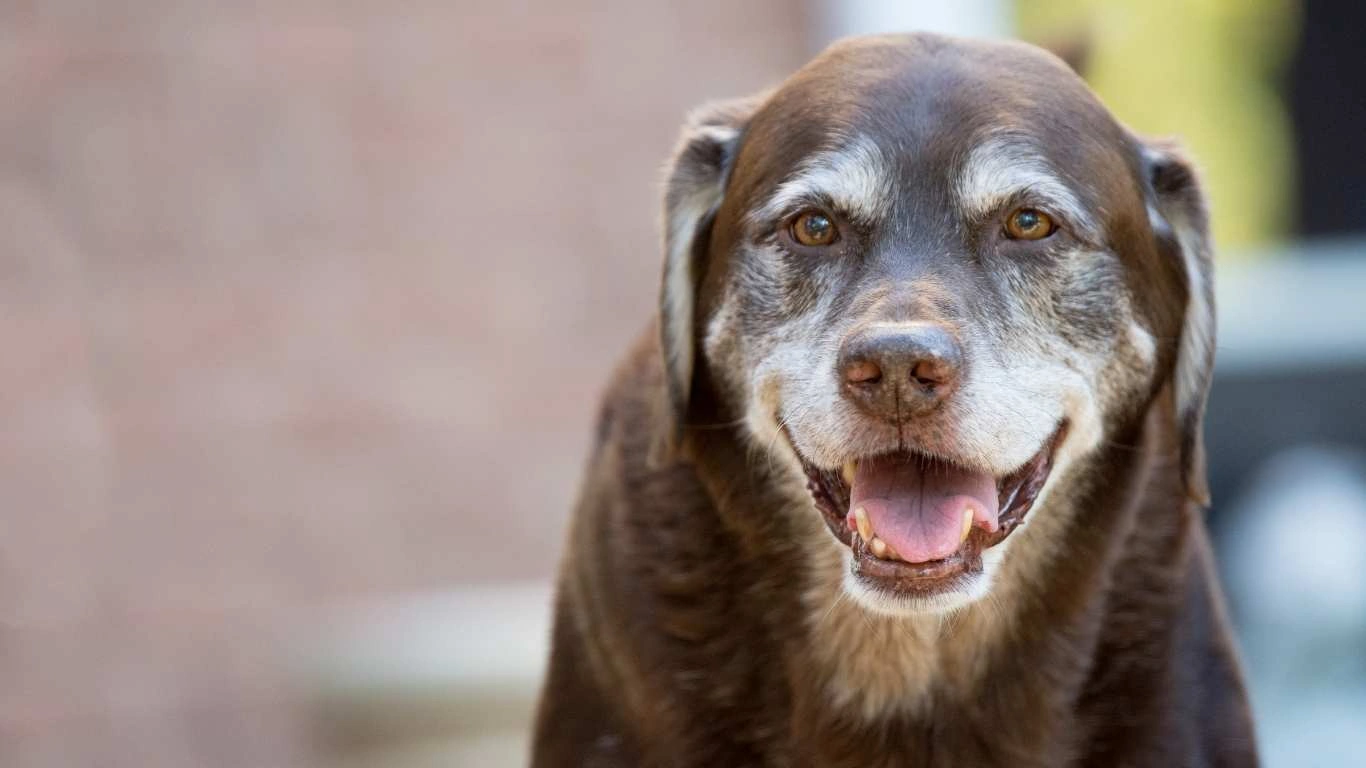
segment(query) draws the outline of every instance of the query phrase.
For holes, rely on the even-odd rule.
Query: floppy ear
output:
[[[664,271],[660,296],[659,323],[667,392],[666,422],[661,449],[672,451],[679,445],[688,410],[695,358],[694,317],[695,296],[715,214],[722,201],[730,169],[746,123],[762,100],[762,96],[705,105],[688,116],[672,159],[668,162],[664,204]]]
[[[1188,497],[1202,505],[1209,505],[1203,432],[1203,414],[1213,371],[1216,325],[1213,294],[1212,256],[1205,200],[1194,168],[1175,146],[1165,143],[1148,144],[1145,158],[1149,181],[1155,200],[1155,211],[1149,211],[1159,244],[1179,261],[1185,275],[1188,293],[1173,377],[1176,413],[1181,436],[1181,471]]]

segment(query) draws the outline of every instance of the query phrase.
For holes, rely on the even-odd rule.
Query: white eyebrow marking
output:
[[[800,204],[827,199],[839,211],[855,218],[871,221],[886,214],[892,204],[893,190],[891,170],[882,152],[874,142],[866,137],[857,137],[837,148],[820,152],[803,161],[794,175],[780,185],[771,198],[751,215],[751,223],[762,224],[792,212]]]
[[[981,216],[989,214],[1011,197],[1024,194],[1046,209],[1050,209],[1074,227],[1080,228],[1083,236],[1093,239],[1099,234],[1095,223],[1075,194],[1048,163],[1036,145],[1025,137],[1007,134],[990,137],[972,149],[961,169],[957,187],[960,206],[970,215]]]

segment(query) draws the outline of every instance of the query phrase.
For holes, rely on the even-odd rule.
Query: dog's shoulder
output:
[[[669,428],[660,411],[666,393],[656,328],[651,327],[637,339],[612,376],[597,418],[593,449],[571,526],[557,605],[554,649],[538,727],[538,754],[555,753],[551,740],[578,740],[556,746],[567,754],[606,757],[636,754],[634,744],[649,745],[648,755],[664,747],[684,764],[753,764],[755,734],[734,724],[751,720],[754,709],[782,711],[780,704],[756,700],[753,686],[773,660],[762,641],[763,621],[737,607],[737,597],[757,580],[738,541],[724,523],[696,464],[676,456],[660,461],[652,449],[661,429]],[[572,729],[551,721],[569,716],[578,724]],[[759,700],[778,695],[775,682]]]
[[[628,506],[620,510],[623,516],[629,518],[644,514],[654,521],[675,515],[675,508],[706,504],[705,493],[694,466],[671,455],[662,455],[659,446],[670,426],[666,417],[668,401],[657,323],[651,322],[636,338],[613,372],[597,411],[588,474],[581,499],[591,508],[580,512],[592,514],[591,506],[615,503]]]
[[[1233,766],[1256,765],[1254,729],[1231,623],[1225,610],[1201,507],[1186,496],[1177,473],[1156,473],[1142,496],[1136,523],[1121,551],[1106,598],[1105,621],[1099,635],[1092,667],[1079,707],[1087,724],[1086,765],[1141,764],[1151,758],[1165,764]],[[1167,436],[1167,448],[1174,451],[1174,436]]]

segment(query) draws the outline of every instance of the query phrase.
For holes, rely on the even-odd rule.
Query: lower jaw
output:
[[[898,597],[930,598],[961,590],[983,571],[982,551],[990,545],[986,540],[996,536],[976,528],[956,552],[943,559],[928,562],[916,563],[878,558],[869,551],[866,543],[857,535],[853,536],[850,548],[852,553],[851,572],[864,585]]]

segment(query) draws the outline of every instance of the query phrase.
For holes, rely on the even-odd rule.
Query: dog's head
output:
[[[675,439],[686,432],[696,381],[744,422],[754,447],[803,475],[831,530],[850,550],[849,590],[870,609],[899,612],[949,608],[985,594],[1005,552],[1004,541],[1030,514],[1049,515],[1047,496],[1058,475],[1084,462],[1118,424],[1132,424],[1169,384],[1183,438],[1182,469],[1189,495],[1204,500],[1200,421],[1210,372],[1213,328],[1205,215],[1193,171],[1171,148],[1142,142],[1119,125],[1073,72],[1051,55],[1026,45],[912,35],[839,42],[770,94],[702,109],[691,119],[670,170],[666,199],[666,261],[660,323]]]

